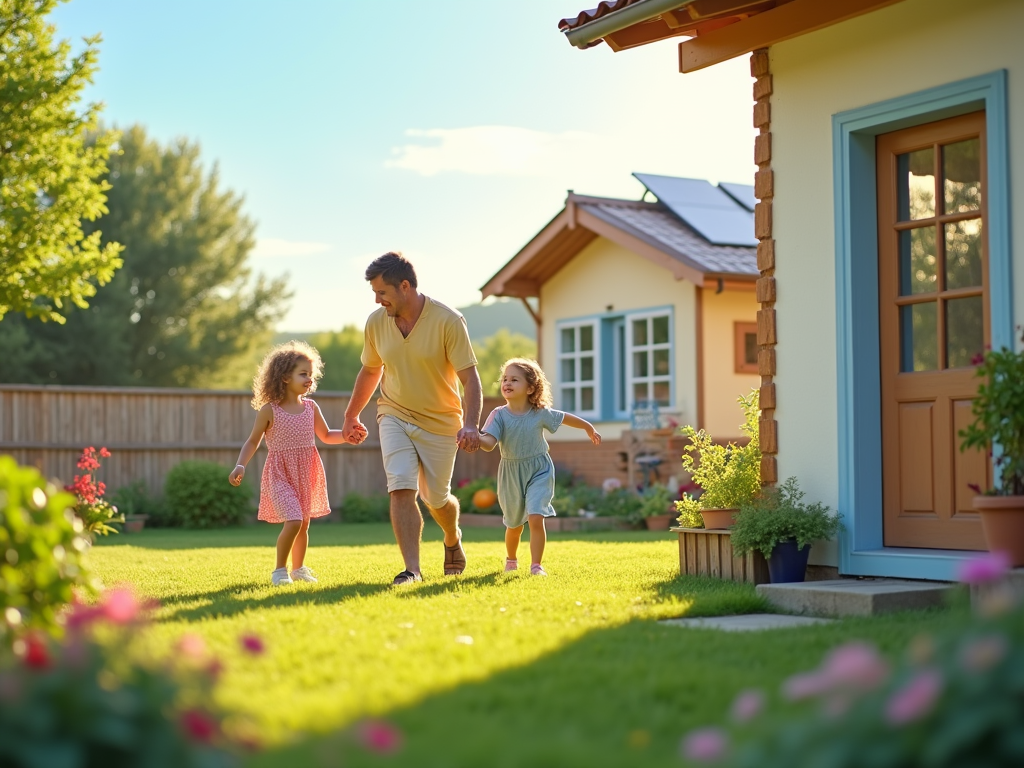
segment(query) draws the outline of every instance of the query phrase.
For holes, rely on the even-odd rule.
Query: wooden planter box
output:
[[[770,579],[766,560],[760,552],[754,551],[741,558],[733,556],[729,530],[712,530],[675,527],[670,530],[679,533],[679,545],[680,571],[682,575],[693,575],[710,576],[729,580],[756,584],[769,583]]]

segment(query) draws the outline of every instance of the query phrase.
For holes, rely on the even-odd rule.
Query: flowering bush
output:
[[[139,766],[166,766],[170,768],[215,768],[234,764],[233,750],[245,740],[245,724],[226,717],[210,703],[219,665],[205,655],[205,648],[180,644],[173,660],[154,661],[140,645],[137,632],[143,606],[127,589],[105,592],[96,606],[74,605],[67,615],[68,632],[62,643],[55,643],[41,634],[30,634],[14,643],[13,653],[0,654],[0,765],[16,768],[52,768],[56,766],[102,766],[106,768],[135,768]]]
[[[101,466],[100,457],[107,458],[112,454],[103,446],[98,451],[93,447],[86,447],[77,461],[78,469],[83,470],[83,474],[74,476],[74,483],[65,486],[65,490],[73,493],[77,500],[74,507],[75,513],[83,523],[86,530],[90,535],[116,533],[116,529],[110,526],[110,522],[124,522],[124,517],[118,513],[118,509],[103,498],[107,485],[97,480],[97,474]]]
[[[11,456],[0,456],[0,648],[28,631],[59,632],[59,612],[71,599],[75,588],[90,594],[96,588],[85,567],[83,556],[90,543],[83,535],[83,523],[72,513],[75,498],[48,483],[34,467],[20,467]]]
[[[874,646],[856,641],[833,649],[818,668],[789,678],[782,686],[779,705],[769,715],[767,694],[748,690],[737,696],[730,716],[739,737],[734,745],[726,728],[704,728],[687,735],[681,747],[684,758],[693,763],[715,763],[738,768],[879,768],[983,766],[998,768],[1024,765],[1024,633],[1024,610],[1008,603],[1007,592],[992,591],[978,618],[937,638],[919,635],[900,660],[884,659]],[[964,577],[974,580],[990,579],[1005,573],[1005,565],[986,558],[964,570]]]

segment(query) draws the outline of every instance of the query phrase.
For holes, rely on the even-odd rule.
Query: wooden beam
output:
[[[795,0],[723,28],[706,33],[679,44],[679,64],[681,73],[692,72],[765,47],[895,4],[902,0]]]
[[[527,297],[519,297],[528,312],[534,321],[537,327],[538,333],[539,334],[542,323],[541,316],[533,308],[527,299]]]
[[[705,428],[705,394],[704,381],[705,377],[704,354],[704,331],[703,288],[698,287],[694,289],[695,293],[695,349],[697,376],[696,393],[696,426],[698,430]]]
[[[524,299],[528,297],[535,297],[539,296],[539,283],[534,280],[523,278],[510,278],[500,285],[495,295],[509,296]]]
[[[509,282],[569,226],[570,217],[567,206],[557,215],[528,243],[487,282],[481,289],[482,298],[492,295],[497,295],[504,285]]]
[[[773,0],[696,0],[686,7],[687,14],[695,21],[729,14],[750,14],[773,9],[778,4]]]

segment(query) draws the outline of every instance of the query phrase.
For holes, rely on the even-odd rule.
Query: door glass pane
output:
[[[634,383],[633,388],[633,398],[634,406],[638,406],[649,402],[648,388],[646,383]]]
[[[580,357],[580,381],[594,381],[594,357]]]
[[[594,391],[593,387],[582,387],[580,391],[580,407],[582,411],[594,411]]]
[[[566,353],[570,353],[575,351],[575,328],[563,328],[561,331],[561,352]]]
[[[572,382],[576,380],[575,375],[575,359],[571,358],[561,360],[561,382]]]
[[[981,219],[973,219],[945,225],[946,265],[946,288],[951,289],[971,287],[980,287],[982,283],[982,266],[981,241],[982,223]]]
[[[936,247],[935,228],[931,226],[899,232],[900,295],[908,295],[933,292],[937,290]]]
[[[951,368],[971,366],[973,357],[983,352],[984,346],[983,301],[981,296],[962,298],[946,302],[947,367]]]
[[[646,318],[641,320],[635,320],[632,322],[633,330],[633,346],[644,346],[648,344],[647,335],[647,322]]]
[[[953,213],[980,210],[981,202],[981,185],[980,138],[974,138],[942,147],[943,167],[943,182],[946,213]]]
[[[933,370],[938,369],[937,316],[936,301],[900,307],[900,372],[909,372]]]
[[[744,333],[744,361],[748,364],[758,364],[757,356],[758,352],[757,337],[756,333]]]
[[[575,389],[571,388],[562,388],[562,409],[566,411],[576,411],[576,404]]]
[[[670,386],[668,381],[658,381],[653,383],[653,393],[654,399],[660,406],[670,406],[669,397]]]
[[[669,343],[669,318],[666,316],[652,318],[652,328],[653,344]]]
[[[639,378],[648,376],[648,353],[645,351],[633,352],[633,375],[635,378]]]
[[[669,350],[665,349],[653,351],[653,363],[654,375],[662,376],[669,375],[670,371],[669,366]]]
[[[905,221],[931,217],[935,215],[934,186],[934,149],[930,147],[897,156],[897,188],[899,221]]]
[[[580,351],[593,351],[593,326],[581,326],[579,330],[580,332]]]

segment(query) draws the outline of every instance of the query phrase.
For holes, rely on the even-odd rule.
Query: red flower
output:
[[[971,357],[970,364],[976,366],[983,364],[985,359],[983,353],[978,353]]]
[[[218,727],[216,721],[203,711],[196,709],[189,709],[182,713],[180,720],[181,727],[187,736],[193,740],[202,743],[210,743],[217,733]]]
[[[240,642],[244,650],[253,655],[262,655],[265,651],[265,646],[261,638],[254,634],[247,634],[240,637]]]
[[[399,730],[391,724],[384,721],[369,721],[362,724],[358,730],[358,735],[361,745],[370,751],[383,754],[396,752],[402,747],[402,736]]]
[[[43,640],[35,635],[30,635],[26,640],[26,648],[24,658],[25,664],[32,669],[43,670],[49,668],[51,664],[51,660],[48,648]]]
[[[101,447],[100,452],[99,450],[99,455],[104,458],[110,457],[111,454],[109,450],[105,447]]]

